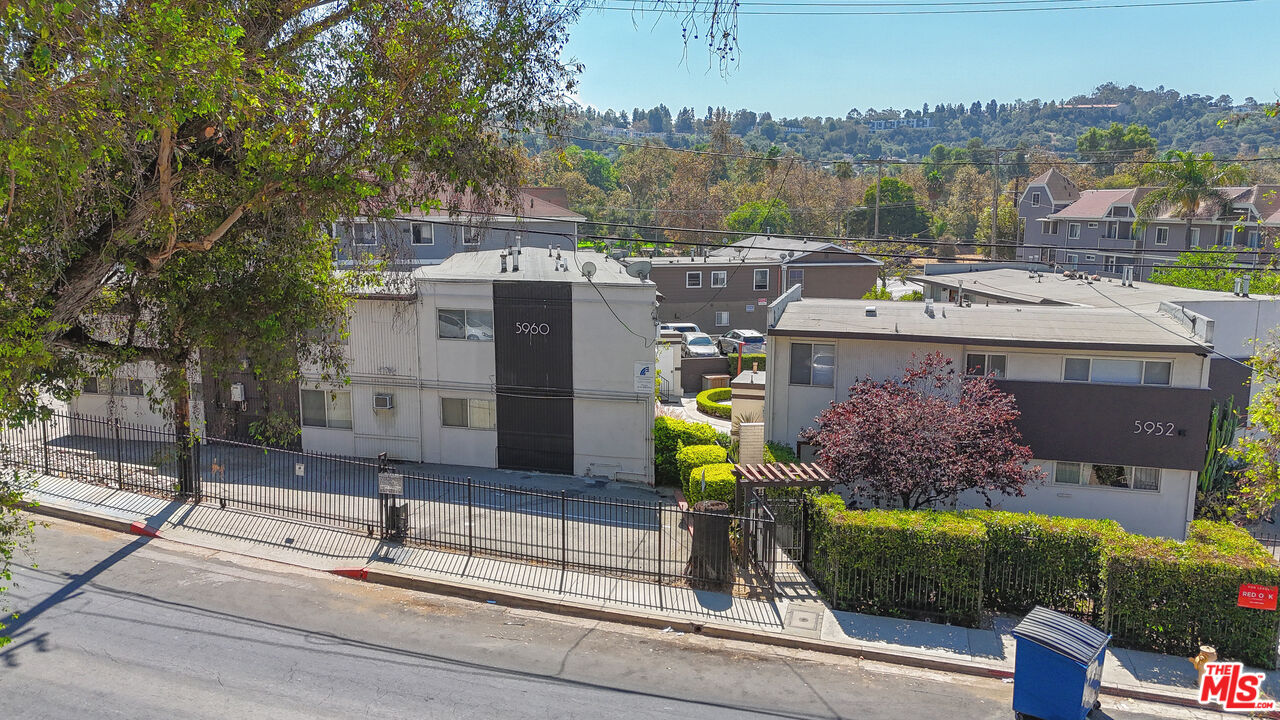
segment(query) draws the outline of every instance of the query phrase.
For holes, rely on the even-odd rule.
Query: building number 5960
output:
[[[1149,421],[1134,420],[1135,429],[1133,434],[1146,434],[1156,436],[1172,436],[1175,432],[1175,424]]]
[[[516,334],[547,335],[550,331],[550,326],[546,323],[539,323],[517,322],[515,324]]]

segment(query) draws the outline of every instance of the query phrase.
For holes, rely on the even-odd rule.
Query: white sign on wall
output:
[[[634,384],[636,392],[650,394],[654,393],[655,389],[655,363],[651,362],[637,361],[634,365]]]
[[[305,467],[304,463],[295,463],[295,476],[301,477],[305,475]]]

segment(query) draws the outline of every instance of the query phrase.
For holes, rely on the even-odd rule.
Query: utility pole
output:
[[[880,198],[880,192],[883,164],[883,156],[877,160],[877,178],[875,192],[875,200],[874,223],[873,237],[878,238],[879,232]]]
[[[999,166],[1001,151],[998,149],[994,151],[992,169],[992,178],[993,188],[991,213],[991,252],[993,259],[996,255],[998,230],[998,204],[1000,183],[999,182]]]

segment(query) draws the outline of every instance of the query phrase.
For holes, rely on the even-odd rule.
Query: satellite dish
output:
[[[614,250],[609,253],[608,257],[615,260],[620,260],[628,256],[629,252],[623,248],[618,250]]]
[[[630,264],[626,268],[627,274],[633,277],[639,278],[643,280],[647,278],[651,270],[652,264],[648,261],[637,261]]]
[[[597,269],[595,264],[590,261],[586,261],[581,266],[581,274],[589,280],[593,277]]]

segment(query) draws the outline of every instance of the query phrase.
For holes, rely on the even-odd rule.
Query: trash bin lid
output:
[[[1069,658],[1081,665],[1088,665],[1106,646],[1111,636],[1070,616],[1037,606],[1013,629],[1012,634],[1016,637],[1027,639]]]

